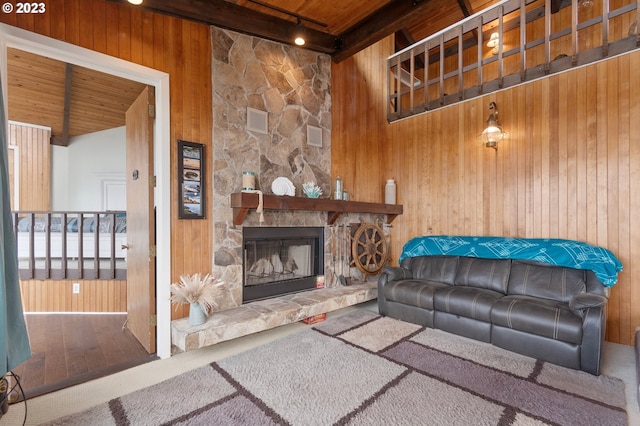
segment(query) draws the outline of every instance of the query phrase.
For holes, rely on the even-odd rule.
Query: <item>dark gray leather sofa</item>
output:
[[[453,256],[420,256],[403,258],[400,267],[385,267],[378,281],[378,304],[380,314],[483,341],[534,358],[599,375],[605,334],[606,312],[609,290],[590,271],[556,266],[535,262],[506,259],[489,259]]]

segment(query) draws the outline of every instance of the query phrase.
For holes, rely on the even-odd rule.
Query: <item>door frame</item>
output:
[[[156,354],[161,358],[169,358],[171,354],[171,316],[170,293],[171,271],[171,226],[170,222],[171,202],[170,167],[170,113],[169,74],[78,46],[5,24],[0,23],[0,72],[5,109],[8,104],[7,95],[7,48],[11,47],[117,76],[149,85],[155,87],[156,97],[156,117],[154,125],[154,164],[156,176],[156,186],[154,195],[156,214],[156,241],[163,241],[157,245],[156,264],[156,312],[157,316],[156,343]]]

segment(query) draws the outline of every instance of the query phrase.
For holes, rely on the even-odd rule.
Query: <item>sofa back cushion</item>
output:
[[[499,292],[505,294],[507,293],[507,287],[510,271],[511,260],[507,259],[487,259],[481,258],[461,257],[459,262],[454,281],[455,285],[469,286],[483,288]]]
[[[455,275],[458,262],[458,256],[418,256],[409,258],[403,260],[402,266],[411,270],[413,278],[423,280],[435,281],[453,285]]]
[[[529,296],[555,300],[568,303],[575,295],[586,291],[585,274],[584,270],[561,267],[549,265],[550,266],[517,261],[513,260],[512,264],[508,290],[509,294],[525,295]]]

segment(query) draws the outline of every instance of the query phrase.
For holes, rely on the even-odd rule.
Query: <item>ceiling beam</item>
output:
[[[297,22],[280,18],[221,0],[145,0],[141,6],[131,6],[124,0],[114,0],[132,7],[139,7],[143,9],[210,25],[287,44],[293,44],[294,35],[296,31]],[[335,51],[336,37],[328,33],[305,27],[305,48],[316,51],[330,54]]]
[[[463,14],[464,18],[467,18],[472,15],[472,8],[470,3],[469,0],[457,0],[459,6]],[[474,41],[477,42],[478,38],[478,32],[475,28],[472,32],[473,34]]]
[[[570,6],[571,6],[571,0],[551,0],[551,9],[552,13],[556,13],[563,8]]]
[[[472,12],[472,8],[470,4],[469,0],[457,0],[457,2],[465,18],[471,16]]]
[[[427,10],[431,0],[396,0],[391,2],[343,33],[338,37],[341,44],[341,50],[337,51],[333,56],[333,62],[340,62],[367,47],[394,33],[404,27],[410,22],[420,18]]]
[[[64,95],[63,105],[62,134],[60,135],[52,135],[50,138],[50,144],[59,146],[68,147],[69,138],[70,112],[71,107],[72,85],[73,65],[69,63],[66,63],[65,72]]]
[[[406,28],[403,28],[395,33],[395,48],[397,52],[403,49],[416,43],[416,41]],[[424,68],[424,59],[420,56],[416,56],[415,59],[414,69],[420,69]]]

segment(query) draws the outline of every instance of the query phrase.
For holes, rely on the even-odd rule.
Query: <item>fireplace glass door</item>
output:
[[[291,227],[245,228],[243,229],[244,261],[244,271],[243,302],[272,297],[315,288],[318,275],[323,274],[323,228],[311,227]]]

